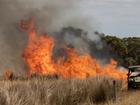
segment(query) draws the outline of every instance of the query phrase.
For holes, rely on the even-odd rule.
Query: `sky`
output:
[[[41,14],[49,14],[45,23],[46,24],[48,24],[47,29],[51,31],[51,28],[56,29],[70,25],[72,25],[76,27],[81,28],[92,30],[93,29],[106,34],[113,35],[120,37],[129,37],[133,36],[140,37],[140,11],[140,0],[24,0],[26,1],[18,0],[25,3],[26,6],[28,4],[32,6],[39,7],[48,7],[46,8],[45,9],[45,13],[43,9]]]
[[[99,31],[101,31],[106,34],[117,35],[115,36],[124,37],[128,37],[135,36],[140,37],[140,0],[95,0],[91,0],[91,3],[89,3],[89,6],[92,6],[92,12],[96,21],[99,23]],[[94,3],[92,2],[94,1]]]
[[[76,28],[80,28],[91,33],[91,31],[95,31],[96,30],[100,32],[105,34],[112,35],[120,37],[129,37],[133,36],[140,37],[140,6],[140,0],[13,0],[15,1],[9,0],[0,0],[0,25],[1,29],[7,27],[11,23],[15,23],[22,19],[34,16],[39,20],[35,21],[39,23],[39,25],[40,29],[49,32],[54,32],[63,28],[64,27],[72,26]],[[90,37],[94,39],[96,38],[94,37]],[[15,26],[10,26],[13,27]]]
[[[113,35],[120,37],[129,37],[133,36],[140,37],[140,0],[46,0],[47,2],[48,3],[44,3],[45,0],[38,0],[38,6],[40,3],[41,7],[43,3],[43,5],[49,4],[46,6],[50,6],[52,8],[56,8],[58,14],[54,16],[56,16],[58,21],[54,21],[57,19],[53,19],[54,23],[56,23],[52,27],[58,26],[56,24],[59,24],[59,26],[64,25],[73,25],[80,26],[80,28],[82,28],[86,29],[87,26],[89,29],[89,30],[93,29],[97,30],[106,34]],[[58,23],[61,22],[62,24]],[[56,14],[56,12],[53,13]],[[29,0],[31,1],[33,0]],[[85,28],[84,26],[85,24]]]

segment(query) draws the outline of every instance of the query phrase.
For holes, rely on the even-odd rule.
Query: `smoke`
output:
[[[9,68],[16,71],[21,71],[24,69],[26,69],[23,62],[21,58],[21,54],[23,49],[25,46],[27,40],[27,36],[23,33],[19,31],[18,26],[18,22],[22,19],[27,19],[30,17],[34,16],[36,22],[37,28],[39,32],[47,32],[51,34],[56,31],[58,39],[61,39],[57,42],[64,40],[68,43],[66,44],[72,44],[74,47],[78,48],[82,48],[87,52],[91,52],[90,50],[89,39],[97,44],[93,44],[100,49],[101,47],[102,49],[102,44],[97,42],[100,42],[100,37],[96,35],[93,33],[98,27],[98,26],[93,16],[94,13],[92,13],[93,7],[92,9],[91,3],[94,3],[93,0],[25,0],[0,0],[0,15],[1,13],[0,20],[0,49],[1,47],[0,54],[0,69],[1,71],[5,69]],[[75,35],[70,35],[76,33],[66,33],[62,35],[58,35],[58,31],[59,32],[64,30],[60,30],[64,27],[68,27],[70,26],[76,28],[85,30],[86,34],[85,36],[85,33],[81,33],[80,37],[76,37]]]

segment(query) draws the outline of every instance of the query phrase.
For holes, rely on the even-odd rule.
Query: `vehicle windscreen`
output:
[[[130,76],[140,76],[140,68],[135,68],[134,67],[133,72],[130,73]]]

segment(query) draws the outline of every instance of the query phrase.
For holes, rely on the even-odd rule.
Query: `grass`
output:
[[[94,105],[98,104],[105,105],[120,105],[121,101],[120,99],[116,104],[112,103],[112,98],[113,92],[112,85],[112,81],[110,80],[105,79],[97,78],[96,79],[90,78],[83,80],[69,79],[65,80],[61,79],[50,79],[32,78],[34,79],[24,80],[16,80],[10,81],[6,80],[0,81],[0,105]],[[119,90],[121,86],[119,84],[118,86],[120,87],[116,89]],[[125,105],[125,104],[121,104],[123,105]],[[137,105],[139,104],[134,104]]]
[[[137,91],[133,91],[122,93],[121,93],[119,98],[118,96],[118,100],[115,102],[109,101],[104,104],[105,105],[140,105],[139,96],[140,98],[140,92],[138,89]],[[87,105],[95,105],[93,104],[89,103],[91,104],[84,104]]]

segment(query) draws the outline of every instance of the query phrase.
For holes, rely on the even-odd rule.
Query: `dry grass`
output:
[[[1,81],[0,84],[0,105],[92,105],[96,104],[115,105],[126,105],[124,104],[120,104],[120,103],[125,100],[119,100],[116,104],[112,103],[111,99],[112,97],[112,82],[106,79],[93,79],[91,78],[83,80],[79,80],[71,79],[65,80],[57,79],[59,80],[53,79],[46,80],[40,79],[38,79],[34,78],[34,79],[22,81],[21,80],[11,81]],[[130,99],[127,100],[131,100],[131,96]],[[137,105],[139,104],[134,104]]]
[[[116,102],[109,101],[103,104],[100,105],[140,105],[139,96],[140,98],[140,91],[130,91],[132,92],[127,92],[122,95],[120,95],[120,98],[119,96]],[[97,105],[95,104],[94,104],[89,101],[84,104],[81,105]]]

